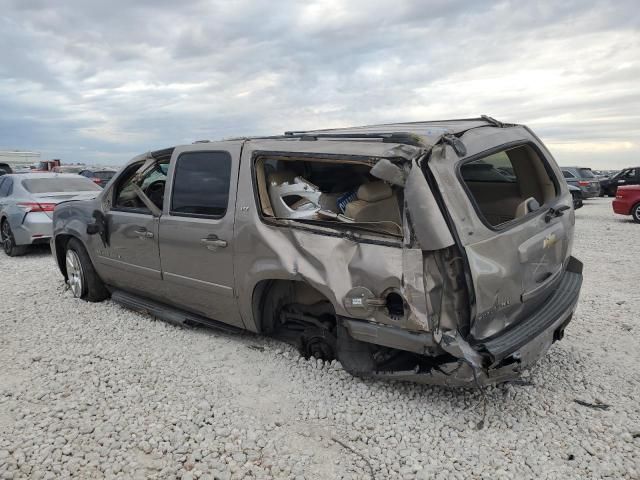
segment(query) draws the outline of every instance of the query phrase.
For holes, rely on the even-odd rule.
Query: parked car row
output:
[[[582,198],[586,199],[598,196],[606,196],[615,197],[618,186],[635,185],[640,185],[640,167],[631,168],[627,168],[620,171],[606,171],[604,175],[587,167],[561,167],[565,179],[568,184],[581,189],[582,194]]]
[[[42,173],[51,172],[55,173],[78,174],[90,179],[97,185],[104,187],[117,171],[116,169],[103,167],[90,169],[83,165],[61,165],[58,159],[55,161],[46,161],[40,162],[38,168],[21,168],[14,171],[9,164],[4,163],[0,163],[0,176],[7,174],[16,173],[24,174],[25,173]],[[56,162],[50,165],[49,162]],[[48,167],[44,169],[43,165]]]

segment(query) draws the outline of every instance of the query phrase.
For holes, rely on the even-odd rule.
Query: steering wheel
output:
[[[165,180],[156,180],[147,186],[144,191],[145,195],[161,210],[163,206],[163,202],[165,187]]]

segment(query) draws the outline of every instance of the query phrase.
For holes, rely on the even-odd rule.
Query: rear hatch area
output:
[[[575,218],[570,193],[554,160],[541,142],[525,126],[487,127],[471,130],[459,136],[467,151],[461,156],[447,144],[434,148],[428,165],[442,196],[467,264],[472,292],[472,312],[468,325],[459,325],[459,332],[480,350],[490,350],[489,346],[498,339],[508,339],[491,354],[494,361],[505,357],[524,341],[524,337],[514,338],[514,331],[528,329],[525,337],[529,338],[545,326],[545,319],[555,320],[572,305],[557,305],[558,311],[547,311],[542,318],[536,318],[559,288],[579,289],[581,278],[567,283],[566,271],[569,264]]]

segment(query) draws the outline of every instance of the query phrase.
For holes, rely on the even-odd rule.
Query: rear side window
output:
[[[564,170],[563,169],[563,174],[564,178],[575,178],[573,174],[571,172]]]
[[[231,171],[231,155],[227,152],[186,152],[179,156],[175,169],[171,209],[171,213],[175,215],[196,216],[203,216],[215,218],[220,218],[225,215],[228,203]]]
[[[10,178],[3,178],[5,179],[0,178],[0,198],[2,197],[6,197],[8,194],[10,186],[12,183]]]
[[[89,180],[78,175],[77,178],[58,178],[54,177],[50,178],[40,178],[26,179],[22,180],[22,185],[28,192],[36,194],[55,192],[70,192],[100,190],[102,189]]]
[[[460,175],[479,215],[492,228],[503,228],[504,224],[525,216],[530,213],[553,201],[558,195],[557,183],[546,162],[531,145],[522,145],[463,162],[460,168]]]

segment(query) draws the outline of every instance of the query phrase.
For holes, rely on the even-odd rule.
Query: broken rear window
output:
[[[530,145],[522,145],[463,163],[459,170],[468,192],[473,200],[481,217],[493,227],[498,227],[538,209],[553,200],[557,195],[556,183],[550,175],[544,161]]]
[[[398,236],[402,234],[401,221],[402,189],[391,185],[371,175],[371,164],[349,160],[305,160],[259,157],[255,164],[256,180],[261,207],[263,215],[277,220],[291,220],[310,223],[316,223],[337,227],[350,227],[363,228],[376,232]]]

